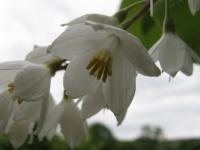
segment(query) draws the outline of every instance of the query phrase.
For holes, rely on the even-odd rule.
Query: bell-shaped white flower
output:
[[[198,0],[188,0],[188,4],[191,12],[193,16],[194,15],[200,10],[200,1]]]
[[[11,99],[12,108],[7,108],[7,110],[4,114],[5,117],[1,119],[1,124],[0,128],[1,132],[5,132],[6,129],[9,125],[9,121],[10,117],[16,121],[17,120],[27,120],[25,119],[28,115],[30,118],[28,119],[31,119],[33,115],[29,115],[29,111],[31,112],[35,112],[35,114],[41,113],[40,114],[40,118],[38,122],[38,128],[43,124],[47,111],[49,101],[49,97],[50,83],[51,75],[49,69],[43,65],[35,64],[25,61],[12,61],[14,62],[10,62],[0,63],[0,94],[5,93],[3,92],[10,93],[6,95],[10,95]],[[36,108],[36,110],[32,111],[31,109],[27,109],[27,105],[25,110],[30,110],[23,113],[25,113],[25,114],[16,112],[13,118],[13,110],[17,107],[13,106],[13,101],[17,101],[19,103],[24,102],[41,101],[41,107],[33,107],[36,105],[32,104],[27,104],[31,107],[28,108]],[[24,108],[23,106],[26,104],[24,104],[20,105],[21,109],[21,113]]]
[[[49,48],[49,51],[55,55],[65,59],[72,59],[65,73],[64,80],[64,86],[68,96],[69,95],[73,98],[78,98],[92,93],[94,89],[102,84],[102,89],[105,100],[106,106],[113,111],[116,116],[118,116],[126,111],[132,100],[134,95],[135,89],[135,85],[136,71],[145,75],[150,76],[156,76],[160,75],[160,70],[158,69],[142,44],[136,37],[121,29],[113,26],[91,22],[87,22],[86,24],[80,24],[71,26],[63,33],[57,38]]]
[[[0,95],[0,116],[0,133],[8,133],[9,137],[9,139],[14,148],[17,148],[21,146],[26,140],[30,132],[31,123],[33,123],[33,121],[31,122],[29,117],[29,121],[26,120],[17,122],[13,120],[14,116],[16,112],[16,107],[17,109],[18,105],[22,105],[15,102],[12,99],[11,92],[10,94],[7,90]],[[35,111],[40,111],[36,109]],[[24,112],[27,113],[29,112]]]
[[[193,63],[192,59],[193,59],[197,62],[200,63],[200,59],[196,53],[182,40],[179,36],[172,32],[167,32],[162,35],[162,36],[151,48],[149,51],[150,54],[154,60],[155,61],[159,61],[163,71],[168,73],[169,74],[173,77],[177,74],[178,71],[180,71],[189,76],[190,75],[192,74],[193,70]]]
[[[80,111],[76,105],[72,100],[66,100],[66,99],[56,106],[48,113],[47,118],[44,124],[42,129],[39,134],[39,138],[40,140],[44,137],[48,135],[49,131],[50,133],[53,128],[59,124],[61,125],[61,131],[71,148],[72,147],[77,146],[81,141],[84,135],[85,131],[85,123],[83,119],[82,118]]]
[[[22,67],[26,65],[29,62],[23,61],[12,61],[10,62],[6,62],[0,63],[0,93],[4,92],[6,90],[13,90],[13,88],[8,86],[10,85],[8,84],[13,83],[13,82],[15,78],[15,77]]]
[[[13,101],[12,98],[11,93],[7,91],[6,91],[0,95],[0,133],[8,133],[9,137],[9,139],[14,148],[17,148],[21,146],[27,139],[28,135],[32,136],[31,132],[33,131],[34,124],[38,122],[40,118],[40,113],[41,109],[42,101],[24,102],[19,104],[19,103]],[[48,110],[47,109],[48,113],[55,105],[51,95],[49,97],[49,105],[47,106]],[[47,135],[47,139],[51,139],[54,134],[55,130],[51,130],[53,131]]]
[[[49,69],[43,65],[39,65],[35,64],[25,61],[12,61],[14,62],[10,62],[0,63],[0,78],[1,76],[0,82],[1,80],[0,92],[7,90],[11,92],[14,100],[23,101],[30,101],[41,100],[49,96],[50,83],[51,75]]]

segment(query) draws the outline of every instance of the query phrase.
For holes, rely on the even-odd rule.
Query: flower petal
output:
[[[58,59],[58,58],[54,56],[53,57],[51,53],[47,53],[47,47],[34,46],[34,48],[31,52],[27,54],[26,59],[28,61],[39,64],[44,64],[49,62],[54,61]]]
[[[19,148],[26,140],[29,134],[30,124],[30,122],[16,122],[11,126],[10,130],[9,137],[11,143],[15,149]]]
[[[50,93],[46,93],[46,97],[43,99],[42,104],[41,110],[40,113],[40,117],[38,121],[38,124],[36,125],[38,125],[35,131],[35,134],[38,134],[40,132],[44,125],[47,118],[47,115],[49,111],[49,107],[51,104],[51,97],[52,99],[51,95],[48,94]]]
[[[40,100],[45,98],[45,94],[49,92],[51,75],[50,74],[49,70],[44,66],[42,65],[31,64],[29,65],[24,66],[16,76],[14,81],[14,85],[13,98],[20,99],[26,101],[33,101]]]
[[[185,74],[189,76],[192,75],[193,69],[193,62],[191,56],[187,53],[186,52],[185,58],[181,71]]]
[[[0,93],[4,91],[4,90],[8,88],[8,83],[14,82],[13,81],[14,79],[17,73],[18,73],[21,68],[27,64],[29,63],[25,61],[12,61],[8,62],[0,63]]]
[[[32,120],[33,122],[37,120],[38,120],[41,109],[41,105],[42,101],[35,101],[33,102],[24,102],[18,105],[18,106],[14,114],[13,118],[15,121],[19,121]]]
[[[108,35],[106,32],[100,31],[96,31],[91,27],[86,25],[80,24],[76,25],[74,25],[70,27],[67,28],[66,31],[61,34],[52,44],[48,49],[48,51],[57,56],[64,59],[70,59],[73,57],[78,55],[87,53],[97,49],[101,43],[104,38]]]
[[[148,54],[147,51],[143,45],[138,38],[125,31],[120,29],[120,28],[113,27],[106,25],[108,26],[104,26],[105,30],[116,35],[116,36],[120,38],[120,48],[128,59],[136,69],[139,72],[145,75],[150,76],[156,76],[160,75],[160,71],[151,58]]]
[[[0,121],[1,121],[3,117],[4,117],[6,112],[7,112],[9,106],[12,101],[12,98],[10,96],[8,91],[5,91],[1,93],[0,96]]]
[[[158,59],[159,57],[159,51],[160,53],[159,47],[160,43],[164,40],[162,39],[166,36],[162,36],[149,50],[148,52],[151,57],[155,63]]]
[[[70,63],[65,73],[64,78],[64,87],[67,93],[66,94],[71,96],[74,100],[74,98],[79,98],[89,94],[90,93],[95,89],[99,82],[96,78],[96,77],[89,75],[89,72],[86,68],[86,67],[89,63],[90,59],[92,58],[93,54],[88,54],[86,55],[74,58]]]
[[[126,116],[127,110],[125,110],[125,111],[120,113],[119,115],[115,116],[117,120],[117,124],[118,126],[121,125],[121,124]]]
[[[59,123],[62,116],[64,112],[66,107],[65,106],[64,102],[62,102],[56,106],[51,110],[48,113],[45,121],[41,130],[42,131],[40,131],[38,136],[41,141],[45,136],[49,135],[48,134],[51,130],[52,129]]]
[[[106,107],[106,106],[103,93],[102,88],[102,86],[99,86],[95,91],[95,92],[91,94],[86,96],[83,100],[81,111],[83,118],[86,119],[94,115],[100,111],[102,109]]]
[[[6,132],[7,129],[10,123],[10,120],[12,117],[13,112],[15,104],[14,103],[12,99],[11,94],[7,91],[6,91],[0,94],[0,133],[2,133]]]
[[[189,46],[187,49],[189,53],[194,60],[195,61],[199,64],[200,64],[200,58]]]
[[[61,130],[69,145],[73,148],[78,145],[81,141],[84,135],[85,131],[84,122],[81,116],[81,114],[79,110],[76,106],[72,100],[69,100],[65,101],[65,110],[60,122],[61,126]]]
[[[103,85],[103,89],[105,96],[106,103],[108,107],[115,115],[116,116],[120,115],[126,111],[130,104],[134,96],[135,90],[136,86],[135,88],[136,71],[132,65],[123,55],[121,51],[117,51],[119,52],[116,52],[114,57],[113,60],[113,66],[112,68],[113,72],[111,78]]]
[[[100,23],[107,24],[111,25],[116,26],[119,24],[116,18],[108,16],[97,14],[86,14],[88,15],[84,15],[74,20],[73,20],[70,22],[64,25],[69,25],[69,26],[77,24],[83,23],[88,20],[91,21],[97,22]]]
[[[172,33],[168,33],[164,34],[164,37],[158,46],[157,49],[159,49],[159,59],[162,69],[169,74],[174,77],[178,71],[180,71],[184,63],[186,52],[187,54],[186,48],[187,50],[187,46],[179,37]]]

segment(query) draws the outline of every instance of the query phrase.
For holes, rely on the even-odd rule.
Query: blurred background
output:
[[[92,150],[101,149],[112,149],[108,147],[111,146],[117,145],[115,148],[134,149],[134,142],[136,142],[135,149],[141,149],[140,147],[142,141],[148,145],[142,148],[145,149],[150,149],[149,146],[153,149],[161,149],[161,146],[169,145],[174,148],[175,148],[181,145],[179,139],[183,139],[184,143],[187,143],[185,139],[195,139],[191,142],[197,147],[198,143],[197,139],[200,135],[200,108],[200,90],[200,84],[199,80],[200,72],[200,67],[195,64],[193,76],[187,77],[180,73],[174,78],[169,80],[169,75],[163,74],[158,78],[150,78],[139,75],[137,81],[137,87],[136,94],[125,119],[121,126],[117,126],[115,118],[109,111],[102,111],[88,120],[90,126],[93,125],[89,133],[88,139],[86,143],[81,144],[80,149],[89,149],[86,145],[90,143]],[[0,0],[0,62],[14,60],[20,60],[25,58],[26,54],[32,50],[34,45],[45,46],[51,43],[64,29],[60,24],[65,23],[82,15],[92,13],[98,13],[107,15],[111,15],[119,9],[122,0],[46,0]],[[54,77],[51,90],[58,104],[61,99],[63,89],[62,84],[62,77],[63,73],[61,72]],[[4,144],[9,147],[6,143],[6,137],[1,137],[0,144]],[[63,141],[54,138],[54,142],[61,142],[61,146]],[[48,148],[47,140],[46,143],[41,143],[41,145]],[[63,149],[68,146],[64,145]],[[173,141],[177,141],[174,145]],[[53,150],[53,142],[51,147]],[[188,146],[182,146],[185,148]]]

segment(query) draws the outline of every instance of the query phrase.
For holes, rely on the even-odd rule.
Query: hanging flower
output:
[[[163,35],[152,47],[149,51],[150,54],[155,61],[159,60],[161,66],[163,70],[164,71],[171,75],[173,78],[177,73],[179,71],[180,71],[189,76],[192,74],[193,70],[193,58],[196,62],[200,63],[200,59],[196,53],[181,39],[176,34],[171,32],[168,32],[164,34]]]
[[[49,101],[49,97],[50,83],[51,75],[49,70],[46,66],[37,64],[35,64],[25,61],[14,61],[10,62],[0,63],[0,82],[1,80],[0,89],[0,95],[5,94],[3,95],[7,95],[3,97],[9,97],[10,102],[8,106],[9,106],[6,110],[3,115],[8,117],[5,118],[7,119],[2,118],[1,121],[0,130],[4,133],[9,123],[9,119],[12,118],[11,116],[15,107],[12,105],[16,104],[14,102],[21,104],[22,102],[26,102],[41,101],[42,105],[41,107],[37,107],[37,111],[36,109],[35,112],[41,111],[40,114],[40,118],[38,122],[38,130],[40,129],[45,119]]]
[[[12,93],[13,99],[19,101],[19,102],[24,101],[30,101],[41,100],[45,98],[45,97],[49,95],[50,81],[51,76],[50,72],[46,67],[42,65],[38,65],[24,61],[12,61],[14,62],[10,62],[0,63],[0,73],[1,81],[0,92],[6,91],[7,90]]]
[[[200,1],[198,0],[188,0],[188,3],[190,10],[192,14],[193,15],[194,15],[199,11],[200,7]]]
[[[72,148],[78,145],[81,141],[84,135],[85,131],[85,123],[83,119],[82,118],[80,111],[76,105],[72,100],[68,99],[64,99],[61,103],[56,106],[48,113],[47,118],[44,124],[42,129],[39,134],[39,138],[40,140],[47,136],[49,132],[53,129],[59,124],[61,125],[61,131],[66,139],[68,143]]]
[[[38,121],[40,117],[40,113],[42,105],[42,101],[24,102],[20,104],[16,102],[15,103],[12,99],[11,93],[7,91],[4,92],[4,93],[0,95],[0,133],[8,133],[9,137],[8,135],[10,141],[14,148],[17,148],[21,146],[27,139],[28,135],[32,136],[31,135],[34,125]],[[49,96],[49,100],[48,111],[52,109],[53,106],[54,108],[54,101],[52,97],[53,96]],[[47,136],[50,140],[52,136],[52,132],[51,135],[49,133]]]
[[[113,111],[116,116],[119,116],[125,112],[132,101],[135,91],[135,85],[136,71],[144,75],[151,76],[156,76],[160,75],[160,72],[150,57],[146,52],[146,50],[140,41],[136,37],[121,29],[113,26],[91,22],[86,22],[86,24],[79,24],[68,27],[65,32],[58,37],[48,49],[51,53],[64,59],[70,59],[71,61],[65,73],[64,80],[64,86],[68,96],[69,95],[73,98],[79,98],[91,94],[96,87],[102,85],[102,89],[105,100],[106,106]]]

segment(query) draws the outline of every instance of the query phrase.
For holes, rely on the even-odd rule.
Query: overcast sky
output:
[[[107,111],[103,111],[89,120],[89,122],[100,122],[110,127],[116,136],[121,139],[128,139],[136,137],[140,132],[141,127],[146,124],[163,127],[166,137],[171,138],[175,138],[198,137],[200,134],[200,84],[199,80],[200,72],[200,66],[195,66],[193,75],[190,78],[178,73],[177,77],[169,82],[169,77],[165,74],[158,78],[150,78],[139,75],[137,81],[137,89],[135,97],[124,121],[120,127],[116,126],[116,121],[112,114]],[[88,13],[99,13],[108,15],[112,15],[119,7],[120,0],[0,0],[0,53],[0,62],[4,61],[24,59],[26,54],[30,51],[34,44],[44,46],[50,44],[64,29],[59,25],[75,18]],[[56,99],[60,99],[62,91],[62,74],[60,73],[54,78],[52,86],[52,92]]]

